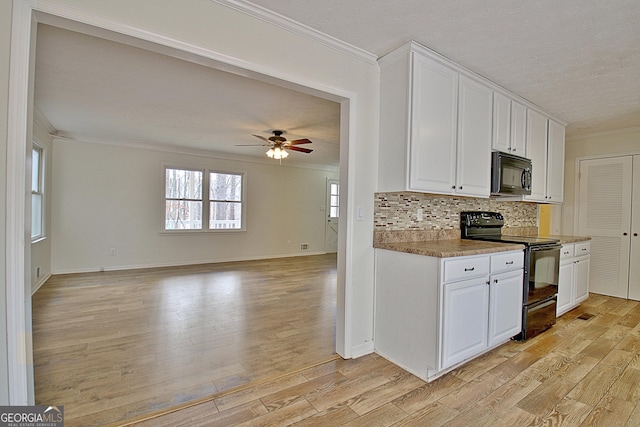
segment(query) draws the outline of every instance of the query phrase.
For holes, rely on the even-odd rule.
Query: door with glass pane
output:
[[[332,253],[337,252],[338,248],[339,211],[340,187],[338,180],[328,179],[327,182],[327,201],[326,206],[327,220],[325,230],[325,251],[328,253]]]

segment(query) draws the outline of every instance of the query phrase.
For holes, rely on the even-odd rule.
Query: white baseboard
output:
[[[31,295],[33,296],[37,291],[52,275],[53,274],[49,273],[40,278],[34,285],[31,291]]]
[[[116,271],[151,268],[175,267],[191,265],[210,264],[228,262],[246,261],[270,259],[284,258],[305,256],[320,255],[327,254],[323,251],[311,252],[306,251],[302,253],[300,252],[285,254],[249,257],[238,257],[219,259],[209,259],[197,260],[186,262],[174,262],[146,264],[138,264],[98,267],[93,266],[74,269],[65,269],[55,270],[52,274],[69,274],[86,273],[106,271]]]
[[[353,347],[351,349],[352,358],[356,358],[369,354],[374,353],[374,342],[372,341],[368,341],[366,342],[361,344]]]

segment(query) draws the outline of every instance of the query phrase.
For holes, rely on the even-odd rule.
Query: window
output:
[[[330,218],[339,218],[339,183],[330,183],[330,190],[329,188],[330,193],[329,210],[330,208],[329,215]]]
[[[164,229],[168,231],[175,230],[243,230],[243,174],[222,173],[213,171],[165,168],[165,218]],[[207,191],[203,191],[206,187]]]
[[[32,152],[32,168],[31,189],[32,193],[31,202],[31,238],[33,242],[44,237],[43,215],[44,205],[44,180],[43,176],[44,166],[44,152],[43,148],[33,143]]]
[[[210,173],[209,186],[210,192],[209,196],[210,200],[209,219],[209,229],[233,229],[237,230],[242,228],[242,176],[237,174],[226,174],[213,172]]]

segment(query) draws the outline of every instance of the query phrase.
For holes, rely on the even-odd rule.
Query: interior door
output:
[[[337,252],[338,246],[339,213],[339,198],[340,186],[338,180],[328,179],[327,182],[327,201],[326,206],[328,207],[326,211],[327,213],[327,220],[325,228],[325,252],[329,253],[333,253]]]
[[[580,161],[578,234],[592,237],[589,291],[601,294],[624,298],[628,298],[629,277],[631,209],[633,160],[631,156]]]

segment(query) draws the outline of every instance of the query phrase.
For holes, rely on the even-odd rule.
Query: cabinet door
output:
[[[451,194],[455,183],[456,143],[458,86],[458,73],[430,59],[414,54],[412,73],[412,98],[409,173],[409,190],[425,191]],[[391,143],[394,141],[383,141],[383,143]]]
[[[562,262],[559,267],[558,292],[557,297],[557,306],[556,313],[558,317],[563,314],[574,306],[575,297],[574,292],[574,279],[573,275],[574,267],[574,263],[573,259]]]
[[[554,203],[561,203],[563,199],[564,171],[565,137],[565,127],[562,125],[552,120],[549,120],[548,139],[547,170],[547,188],[546,193],[547,201]]]
[[[525,196],[525,200],[541,202],[546,202],[547,158],[547,117],[544,116],[532,110],[527,110],[527,152],[530,156],[532,163],[532,183],[530,196]]]
[[[456,179],[457,188],[455,190],[458,195],[489,197],[490,189],[492,122],[493,91],[489,88],[463,76],[459,76],[459,94]]]
[[[522,312],[523,274],[523,270],[511,271],[491,276],[490,281],[489,328],[489,347],[508,341],[513,336],[521,332]]]
[[[574,266],[575,295],[575,304],[579,303],[587,299],[589,294],[589,270],[590,256],[576,258]]]
[[[526,152],[527,113],[527,109],[524,105],[512,100],[511,105],[511,153],[523,157],[530,158],[530,154]]]
[[[442,369],[453,365],[481,352],[487,348],[489,286],[487,285],[488,277],[454,283],[444,284],[443,307],[442,355]]]
[[[499,93],[495,92],[493,94],[493,126],[492,149],[498,151],[507,153],[511,153],[511,99]]]

